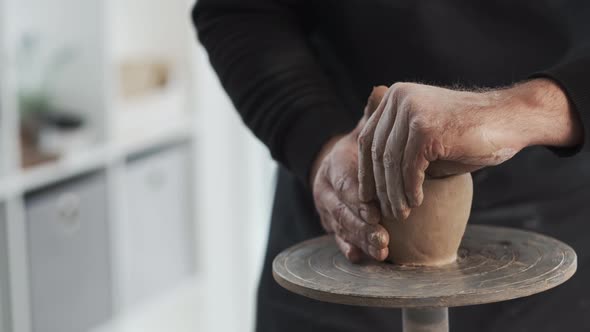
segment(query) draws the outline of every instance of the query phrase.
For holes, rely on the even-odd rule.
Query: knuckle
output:
[[[365,178],[368,176],[367,170],[363,167],[362,167],[358,169],[358,176],[360,179],[364,179]],[[364,185],[363,182],[360,182],[359,185],[360,186],[362,187]]]
[[[387,192],[386,184],[384,183],[376,183],[375,189],[376,187],[376,191],[379,195],[378,194],[379,198],[383,198],[382,194]]]
[[[395,167],[396,163],[395,164],[395,159],[391,152],[387,151],[383,154],[383,160],[382,160],[384,168],[389,169],[391,169]]]
[[[428,119],[427,120],[425,116],[418,115],[414,115],[411,119],[409,123],[409,127],[412,132],[419,135],[423,137],[429,135],[431,131],[431,130]]]
[[[362,149],[367,146],[371,144],[371,141],[369,135],[366,131],[367,130],[363,130],[359,135],[357,139],[357,143],[358,143],[360,149]]]
[[[373,142],[371,146],[371,152],[372,160],[375,162],[381,163],[383,160],[383,149],[380,144],[378,144],[375,142]]]
[[[334,184],[334,186],[335,190],[339,193],[343,193],[350,189],[350,179],[347,177],[339,177]]]
[[[400,96],[404,94],[408,88],[409,84],[404,82],[397,82],[390,86],[391,94],[399,97]]]
[[[338,203],[334,209],[332,210],[332,214],[338,223],[342,223],[343,222],[345,217],[346,217],[346,211],[347,207],[342,203]]]
[[[391,90],[390,97],[392,101],[396,101],[396,105],[401,105],[405,104],[410,100],[407,98],[412,98],[411,88],[412,84],[405,82],[397,82],[391,86]]]

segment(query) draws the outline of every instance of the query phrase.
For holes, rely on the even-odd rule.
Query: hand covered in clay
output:
[[[328,233],[334,233],[339,248],[350,261],[357,262],[365,255],[381,261],[388,257],[388,248],[389,236],[384,227],[379,224],[381,214],[375,202],[362,203],[359,198],[358,167],[358,135],[365,124],[369,114],[375,109],[387,88],[375,90],[365,110],[365,115],[356,128],[347,135],[336,137],[326,144],[317,158],[312,171],[312,182],[314,201],[321,218],[322,225]]]
[[[384,217],[406,219],[411,209],[421,205],[423,198],[422,186],[426,176],[437,177],[474,171],[485,166],[497,165],[509,159],[526,146],[539,145],[568,146],[580,141],[581,133],[579,121],[570,109],[566,96],[555,83],[540,78],[508,89],[481,92],[461,91],[413,83],[397,83],[389,88],[359,136],[359,195],[362,202],[378,200]]]

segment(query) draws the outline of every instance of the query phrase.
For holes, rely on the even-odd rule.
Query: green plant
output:
[[[18,94],[19,98],[19,107],[23,116],[38,116],[52,111],[51,99],[53,94],[52,88],[55,82],[63,72],[64,69],[75,60],[76,52],[74,48],[70,47],[61,47],[44,58],[40,42],[40,38],[34,34],[25,34],[22,39],[17,54],[20,81]]]

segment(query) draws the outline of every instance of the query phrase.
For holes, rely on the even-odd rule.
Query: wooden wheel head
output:
[[[439,267],[412,267],[369,261],[353,265],[340,253],[332,237],[326,236],[306,241],[288,249],[277,256],[273,263],[273,274],[276,281],[288,290],[317,300],[343,304],[367,306],[406,308],[463,306],[503,301],[527,296],[550,289],[566,281],[575,273],[577,259],[573,248],[555,239],[536,233],[508,228],[487,226],[469,226],[462,241],[457,262]]]

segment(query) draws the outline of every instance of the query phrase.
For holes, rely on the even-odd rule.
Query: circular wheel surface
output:
[[[571,247],[553,238],[532,232],[501,227],[475,225],[468,227],[459,250],[458,259],[455,263],[440,267],[410,267],[372,261],[368,260],[359,264],[352,264],[340,253],[332,236],[325,236],[305,241],[286,250],[277,256],[273,263],[273,276],[279,284],[292,292],[322,301],[353,305],[408,308],[425,307],[450,307],[497,302],[527,296],[550,289],[568,280],[576,271],[576,254]]]

